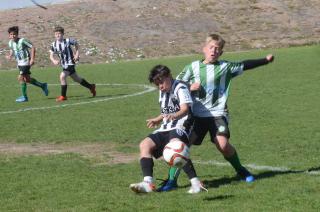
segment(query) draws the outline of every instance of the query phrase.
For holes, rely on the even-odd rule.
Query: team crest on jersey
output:
[[[219,126],[218,131],[220,132],[224,132],[226,130],[225,126]]]
[[[184,131],[181,129],[176,129],[176,133],[180,136],[183,136],[184,135]]]

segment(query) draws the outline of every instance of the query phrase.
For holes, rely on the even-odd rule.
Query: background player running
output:
[[[76,82],[89,89],[93,97],[97,96],[96,95],[96,88],[95,84],[88,83],[85,79],[80,77],[77,73],[75,69],[75,65],[79,58],[79,46],[78,42],[74,39],[70,38],[64,38],[64,28],[60,26],[56,26],[54,30],[54,34],[56,39],[51,45],[50,54],[50,59],[54,65],[61,65],[63,70],[60,75],[61,91],[61,95],[55,99],[59,102],[67,100],[67,82],[66,78],[69,76]],[[72,46],[76,47],[75,48],[75,54],[73,54]],[[54,57],[55,53],[59,56],[59,60]]]

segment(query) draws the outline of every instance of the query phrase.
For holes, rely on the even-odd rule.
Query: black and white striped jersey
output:
[[[70,65],[75,65],[74,57],[72,49],[72,46],[75,46],[77,43],[78,42],[74,39],[70,38],[66,38],[61,41],[56,40],[51,44],[51,48],[50,51],[58,55],[60,59],[60,63],[63,68],[66,68]]]
[[[159,100],[160,104],[161,112],[162,115],[171,114],[178,112],[180,109],[180,105],[185,103],[189,105],[190,110],[190,114],[191,112],[192,103],[193,103],[190,92],[186,84],[178,80],[173,80],[170,92],[161,92],[160,90]],[[188,118],[188,114],[183,117],[179,119],[175,120],[168,120],[164,118],[162,123],[160,127],[157,131],[168,131],[174,129],[181,128],[179,129],[184,129],[184,123],[187,119]]]

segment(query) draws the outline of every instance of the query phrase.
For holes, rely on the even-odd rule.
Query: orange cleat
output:
[[[91,92],[93,97],[97,96],[96,95],[96,85],[95,84],[91,84],[92,88],[91,86],[90,92]]]
[[[56,98],[56,102],[61,102],[67,100],[67,97],[63,96],[60,96]]]

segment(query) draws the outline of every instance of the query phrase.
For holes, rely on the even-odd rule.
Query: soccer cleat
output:
[[[56,102],[61,102],[67,100],[67,97],[61,96],[60,96],[56,98]]]
[[[255,179],[253,175],[244,167],[242,167],[237,173],[240,178],[245,181],[249,183],[253,182]]]
[[[20,103],[24,102],[28,102],[28,97],[26,96],[21,96],[17,98],[16,101],[16,102]]]
[[[92,88],[91,86],[90,92],[91,92],[93,97],[97,96],[96,95],[96,85],[95,84],[91,84]]]
[[[156,190],[159,192],[165,192],[177,189],[178,185],[177,186],[177,182],[176,180],[172,180],[166,179],[168,180],[164,180],[161,184],[161,186]]]
[[[44,96],[48,96],[49,92],[47,83],[43,83],[43,88],[42,86],[43,93],[46,95]]]
[[[141,181],[143,182],[132,184],[130,185],[130,189],[135,192],[138,193],[149,193],[155,191],[155,185],[153,183],[149,182]]]
[[[195,183],[192,183],[190,189],[189,188],[188,193],[193,194],[195,194],[201,192],[203,190],[207,192],[209,191],[204,187],[204,186],[202,182],[199,181]]]

